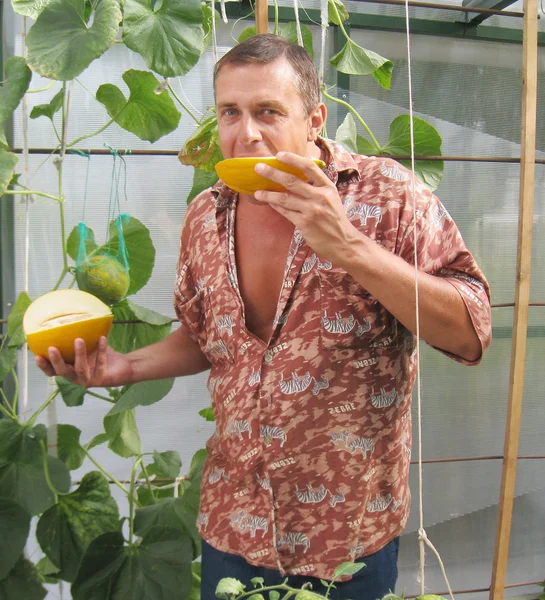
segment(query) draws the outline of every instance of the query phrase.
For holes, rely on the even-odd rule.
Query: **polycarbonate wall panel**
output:
[[[519,157],[520,153],[521,50],[519,46],[418,36],[412,38],[415,114],[431,122],[443,137],[443,154]],[[479,368],[465,368],[422,343],[423,455],[425,459],[501,455],[503,450],[511,352],[512,308],[497,308],[493,310],[494,340]],[[483,588],[490,585],[501,477],[501,459],[478,462],[453,462],[424,465],[425,528],[442,554],[454,589]],[[494,303],[513,302],[515,290],[519,180],[518,164],[447,162],[439,194],[491,284]],[[155,269],[149,284],[133,298],[137,303],[172,316],[172,291],[180,230],[185,214],[185,200],[192,184],[192,169],[182,166],[175,157],[126,157],[128,202],[121,195],[122,209],[141,220],[150,230],[157,252]],[[178,380],[169,396],[158,404],[136,410],[144,449],[179,449],[186,470],[191,456],[213,432],[213,426],[199,417],[196,412],[210,403],[205,374]],[[352,31],[355,41],[395,61],[392,91],[383,91],[372,78],[351,78],[351,90],[332,90],[352,102],[383,144],[387,141],[390,122],[408,107],[405,38],[400,34]],[[508,578],[511,583],[544,577],[542,523],[544,511],[545,461],[521,461],[517,484]],[[85,220],[102,242],[105,236],[111,183],[112,158],[108,156],[93,156],[90,161],[78,156],[65,157],[66,222],[68,231],[82,219],[85,195]],[[146,69],[142,61],[119,43],[78,78],[89,91],[77,83],[73,87],[69,140],[99,128],[109,120],[105,110],[92,97],[101,83],[114,83],[127,92],[121,76],[129,68]],[[30,292],[33,297],[53,287],[62,267],[58,209],[51,201],[37,197],[30,207]],[[543,409],[542,374],[544,307],[531,309],[520,454],[543,454],[542,432],[545,421]],[[101,134],[80,144],[80,148],[100,148],[105,143],[117,148],[178,150],[194,129],[193,120],[184,112],[178,129],[152,146],[114,125]],[[418,593],[418,529],[417,466],[410,468],[413,509],[401,547],[399,592]],[[545,212],[545,166],[537,166],[533,250],[532,300],[544,301]],[[102,431],[102,420],[109,407],[97,399],[88,399],[83,407],[67,408],[61,401],[43,416],[43,422],[71,423],[84,430],[84,442]],[[213,104],[211,77],[213,58],[209,50],[197,68],[183,78],[173,80],[174,88],[199,111]],[[57,174],[51,161],[39,168],[44,156],[31,156],[28,164],[33,186],[55,195]],[[25,204],[15,203],[17,292],[24,283]],[[98,446],[93,453],[114,477],[127,478],[131,463]],[[47,380],[30,362],[28,390],[30,408],[35,410],[47,394]],[[50,147],[57,142],[45,119],[31,122],[29,146]],[[435,591],[446,590],[436,560],[428,550],[427,589]],[[238,23],[235,28],[219,26],[219,54],[223,54],[247,23]],[[20,19],[7,28],[8,47],[20,54]],[[330,103],[329,136],[346,115],[344,110]],[[30,105],[48,102],[60,87],[58,83],[50,90],[29,96]],[[20,110],[15,119],[15,146],[22,146]],[[413,460],[416,456],[416,404],[412,407],[415,437]],[[319,29],[313,28],[316,57],[319,52]],[[34,75],[31,88],[42,87],[47,82]],[[328,65],[326,79],[332,85],[335,81],[333,69]],[[76,480],[92,466],[87,463],[73,475]],[[333,54],[332,36],[328,37],[328,56]],[[465,596],[479,600],[488,593]],[[519,594],[517,589],[505,592],[508,597]],[[537,123],[543,123],[543,103]],[[84,184],[89,161],[89,185]],[[543,72],[543,51],[539,65]],[[377,7],[383,11],[400,9]]]

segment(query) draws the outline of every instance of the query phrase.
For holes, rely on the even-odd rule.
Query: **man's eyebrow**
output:
[[[276,108],[284,112],[288,112],[289,109],[288,106],[281,102],[276,100],[263,100],[256,103],[256,106],[260,108],[268,107],[269,108]],[[218,108],[222,109],[227,108],[236,108],[238,103],[232,102],[222,102],[218,104]]]

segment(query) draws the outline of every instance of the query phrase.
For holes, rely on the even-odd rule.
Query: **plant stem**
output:
[[[55,505],[58,501],[58,492],[52,482],[50,477],[48,461],[47,462],[48,455],[46,442],[42,438],[41,443],[43,452],[44,462],[44,473],[47,485],[53,494],[55,501]]]
[[[52,291],[54,291],[58,289],[63,281],[65,276],[68,271],[66,267],[63,267],[63,269],[59,278]]]
[[[275,14],[274,23],[274,29],[273,33],[276,35],[278,30],[279,22],[279,17],[278,0],[274,0],[274,16]]]
[[[146,467],[142,461],[142,468],[144,475],[148,488],[153,500],[155,500],[155,496],[153,490]]]
[[[108,398],[99,394],[90,391],[86,391],[87,394],[102,400],[106,401],[110,403],[115,403],[115,401],[110,398]]]
[[[326,98],[343,106],[349,110],[362,126],[365,129],[377,151],[380,155],[381,147],[369,127],[353,107],[348,103],[332,96],[324,89],[321,91]]]
[[[0,403],[0,412],[6,417],[12,420],[16,420],[16,417],[9,411]],[[11,406],[2,388],[0,386],[0,393],[2,396],[4,401],[7,405],[8,406],[12,407]]]
[[[16,369],[15,368],[11,370],[11,372],[14,382],[15,388],[12,406],[11,405],[12,411],[14,416],[17,417],[17,410],[19,394],[19,382]]]
[[[135,461],[132,468],[131,472],[130,491],[128,496],[129,506],[129,544],[131,547],[133,542],[134,528],[134,508],[136,500],[135,499],[135,485],[136,471],[138,467],[142,462],[142,458],[140,455]]]
[[[51,121],[56,137],[60,144],[61,143],[61,139],[57,129],[53,120],[52,118]]]
[[[97,135],[103,131],[108,127],[114,122],[114,119],[112,119],[95,132],[83,135],[77,138],[73,141],[67,144],[67,147],[71,147],[73,146],[82,140],[85,139],[96,136]]]
[[[86,455],[89,459],[101,472],[106,478],[114,483],[118,487],[128,496],[128,490],[115,478],[110,474],[94,459],[86,448],[83,445],[82,447]]]
[[[59,197],[48,194],[40,191],[30,190],[7,190],[3,192],[6,195],[36,195],[45,197],[54,200],[58,202],[63,202]]]
[[[26,92],[27,94],[32,93],[36,93],[46,91],[55,85],[56,81],[57,80],[52,80],[49,84],[44,87],[35,89],[27,90]]]
[[[59,393],[59,388],[53,393],[52,393],[42,405],[32,416],[29,420],[27,424],[32,427],[36,421],[37,418],[53,401]]]
[[[352,42],[343,25],[339,12],[335,3],[336,2],[331,2],[329,6],[333,6],[334,11],[338,21],[340,29],[347,40],[348,42]]]
[[[168,88],[174,97],[184,109],[193,119],[197,124],[200,123],[198,119],[190,109],[186,106],[173,89],[170,83],[168,83]]]

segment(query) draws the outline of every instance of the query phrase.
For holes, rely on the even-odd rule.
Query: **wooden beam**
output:
[[[261,34],[268,33],[268,0],[256,0],[256,33]]]
[[[523,66],[521,152],[517,270],[515,305],[507,420],[504,450],[504,456],[495,552],[490,595],[490,600],[503,600],[509,552],[509,546],[513,505],[514,499],[524,384],[529,299],[530,293],[530,276],[532,252],[532,231],[534,191],[537,97],[537,0],[524,0],[523,55]]]

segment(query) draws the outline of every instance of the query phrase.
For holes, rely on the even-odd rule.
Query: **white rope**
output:
[[[321,0],[321,50],[319,70],[319,79],[321,84],[325,83],[324,82],[325,70],[325,62],[326,44],[327,30],[329,25],[328,12],[328,0]]]
[[[25,215],[25,229],[24,252],[23,260],[24,262],[24,292],[29,292],[30,239],[30,206],[33,199],[28,195],[24,195]],[[25,176],[25,185],[30,188],[29,163],[28,140],[28,113],[27,94],[25,93],[22,100],[22,122],[23,144],[23,169]],[[23,355],[22,374],[21,378],[22,382],[22,396],[20,404],[20,411],[19,411],[24,422],[28,413],[29,405],[28,380],[29,364],[29,360],[26,341],[22,349]],[[26,59],[27,50],[26,46],[27,24],[26,17],[23,17],[22,48],[22,56]]]
[[[298,45],[300,46],[304,46],[303,41],[299,16],[299,9],[298,0],[293,0],[294,4],[294,9],[296,24],[297,35]]]
[[[418,410],[418,458],[419,490],[419,528],[418,533],[420,553],[420,579],[421,595],[425,595],[425,549],[426,545],[434,552],[439,562],[451,599],[455,600],[446,573],[444,565],[438,552],[429,539],[424,528],[423,497],[422,435],[422,404],[419,342],[420,338],[419,301],[419,287],[417,223],[416,203],[414,199],[414,192],[416,185],[414,139],[412,80],[410,37],[409,0],[405,0],[406,34],[407,46],[408,80],[410,131],[411,159],[411,167],[412,175],[410,192],[412,196],[414,232],[413,241],[415,277],[416,329],[417,406]]]
[[[218,61],[217,42],[216,26],[215,17],[215,0],[211,0],[212,22],[212,48],[214,60],[214,64]]]

